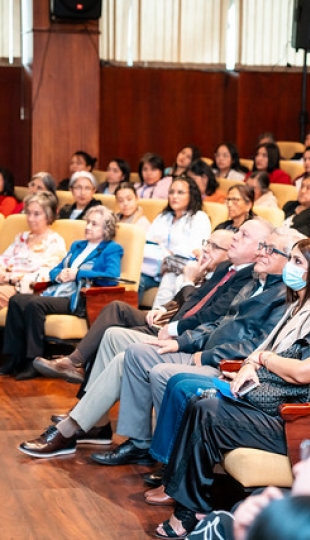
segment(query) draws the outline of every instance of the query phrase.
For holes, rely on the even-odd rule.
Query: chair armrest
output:
[[[310,403],[300,403],[294,404],[284,404],[279,407],[280,416],[282,417],[285,422],[285,432],[288,449],[288,454],[293,465],[300,460],[300,454],[299,450],[300,444],[304,439],[310,438]]]
[[[235,372],[239,371],[242,365],[243,361],[244,360],[236,360],[222,359],[220,362],[220,370],[222,371]]]
[[[138,307],[138,293],[135,291],[127,291],[124,286],[108,286],[106,287],[98,287],[82,288],[81,293],[86,299],[86,310],[88,323],[91,325],[97,317],[102,309],[112,302],[116,300],[125,302],[136,308]]]

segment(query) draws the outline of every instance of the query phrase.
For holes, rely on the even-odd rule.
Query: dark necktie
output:
[[[194,306],[186,313],[184,314],[182,318],[184,319],[192,316],[196,314],[205,304],[214,294],[220,286],[227,282],[236,272],[236,270],[234,269],[230,269],[223,277],[205,296]]]

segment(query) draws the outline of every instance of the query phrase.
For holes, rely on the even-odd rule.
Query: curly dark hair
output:
[[[189,202],[188,206],[187,211],[190,215],[194,215],[198,211],[202,209],[202,201],[200,192],[195,181],[188,177],[182,175],[182,176],[178,177],[174,177],[171,183],[170,189],[174,182],[179,181],[183,182],[187,184],[189,189]],[[174,214],[174,212],[170,205],[168,200],[168,205],[164,208],[163,213],[167,213],[170,212]]]

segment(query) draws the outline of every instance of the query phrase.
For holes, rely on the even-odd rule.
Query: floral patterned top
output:
[[[5,251],[0,257],[0,267],[10,273],[10,278],[12,279],[17,277],[21,280],[26,273],[27,275],[27,280],[38,281],[49,281],[49,271],[61,261],[66,254],[66,247],[64,239],[56,232],[50,230],[48,234],[42,239],[36,243],[30,246],[28,243],[31,232],[27,231],[17,234],[14,241]]]

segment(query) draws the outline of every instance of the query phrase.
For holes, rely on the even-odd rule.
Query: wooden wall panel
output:
[[[137,165],[142,155],[148,151],[157,152],[163,156],[167,165],[172,164],[178,150],[187,144],[195,144],[201,147],[204,155],[212,154],[215,145],[224,135],[225,74],[186,70],[168,70],[108,67],[102,66],[101,71],[100,155],[100,167],[105,168],[108,161],[114,156],[127,158],[133,170],[137,170]]]
[[[0,165],[9,169],[14,175],[16,185],[25,183],[29,180],[30,168],[30,120],[21,120],[20,115],[20,109],[24,101],[23,87],[24,85],[24,74],[22,68],[18,66],[1,66],[0,71]]]

